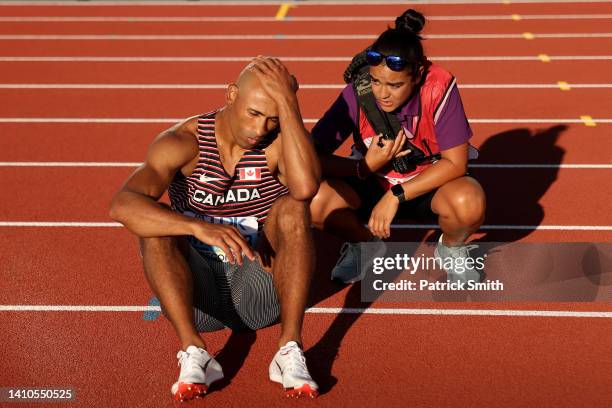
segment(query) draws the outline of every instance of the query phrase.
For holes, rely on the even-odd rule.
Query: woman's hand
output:
[[[406,140],[406,136],[402,128],[398,133],[397,137],[393,140],[384,140],[381,135],[375,136],[372,141],[364,158],[365,163],[370,173],[375,172],[391,161],[395,157],[401,157],[411,152],[410,148],[403,151],[401,150]]]
[[[382,197],[373,209],[368,223],[368,227],[373,235],[381,239],[390,237],[390,225],[398,210],[399,204],[399,200],[394,196],[390,190]]]

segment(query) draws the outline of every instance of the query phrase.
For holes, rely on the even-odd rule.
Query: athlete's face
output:
[[[231,116],[230,125],[237,144],[244,149],[251,149],[261,141],[268,134],[278,128],[279,122],[277,106],[275,101],[271,99],[258,83],[256,80],[248,84],[241,84],[240,87],[233,85],[228,89],[228,107],[230,108]]]
[[[414,79],[407,69],[400,71],[394,71],[390,69],[383,63],[375,66],[370,66],[370,72],[372,87],[372,91],[381,109],[386,112],[392,112],[404,104],[409,98],[420,79],[421,72]]]

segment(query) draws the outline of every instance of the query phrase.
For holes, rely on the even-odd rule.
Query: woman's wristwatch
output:
[[[391,191],[396,198],[398,199],[399,203],[402,203],[406,201],[405,192],[401,184],[396,184],[391,187]]]

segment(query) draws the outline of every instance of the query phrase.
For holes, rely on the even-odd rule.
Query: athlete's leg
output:
[[[309,210],[307,202],[296,200],[286,195],[278,199],[272,207],[265,222],[264,231],[265,237],[273,252],[271,269],[273,276],[273,280],[279,300],[281,313],[281,334],[279,340],[279,348],[292,340],[301,344],[302,340],[301,335],[302,323],[315,262],[315,255],[310,224]]]
[[[193,282],[192,273],[185,257],[183,248],[186,244],[181,237],[153,237],[151,238],[141,238],[140,242],[145,274],[151,288],[159,300],[165,315],[173,325],[181,343],[183,350],[190,345],[206,348],[205,342],[198,333],[194,322],[193,299]]]
[[[486,205],[486,198],[483,189],[473,177],[465,176],[449,182],[440,187],[435,194],[432,200],[431,207],[433,212],[438,215],[439,224],[443,232],[443,243],[448,246],[454,246],[462,244],[471,234],[478,230],[484,220],[484,216]]]
[[[312,223],[316,228],[333,234],[348,242],[362,242],[369,241],[373,237],[369,230],[365,227],[363,222],[358,219],[356,211],[361,205],[361,201],[357,193],[346,182],[336,179],[329,179],[322,182],[316,195],[313,199],[310,205],[310,209],[312,218]]]

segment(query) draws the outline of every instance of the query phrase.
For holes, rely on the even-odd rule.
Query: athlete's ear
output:
[[[228,86],[226,94],[226,101],[227,105],[232,105],[235,101],[237,97],[238,93],[238,86],[233,83]]]

